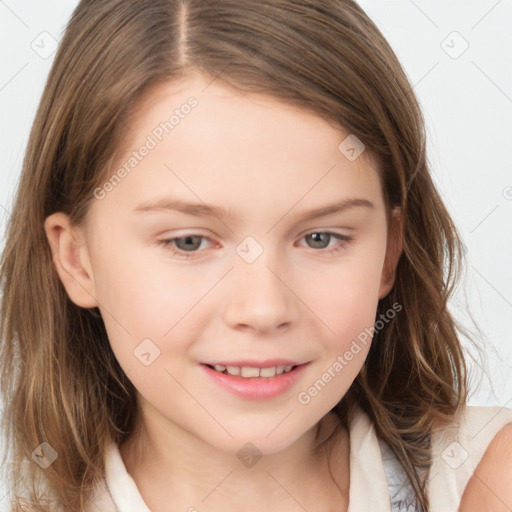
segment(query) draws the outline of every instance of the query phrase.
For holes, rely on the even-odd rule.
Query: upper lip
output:
[[[202,364],[213,366],[218,365],[240,367],[267,368],[269,367],[284,366],[296,366],[306,364],[292,360],[286,359],[270,359],[262,361],[249,360],[228,361],[215,361],[203,362]]]

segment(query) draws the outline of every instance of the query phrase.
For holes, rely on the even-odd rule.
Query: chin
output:
[[[257,430],[253,429],[230,431],[233,437],[223,436],[222,440],[218,439],[210,443],[218,449],[222,451],[239,457],[243,453],[251,450],[260,455],[269,455],[278,453],[287,449],[295,443],[304,433],[303,431],[291,431],[283,429],[279,432],[278,423],[270,428],[261,429]]]

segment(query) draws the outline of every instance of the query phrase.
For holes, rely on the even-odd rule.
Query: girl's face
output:
[[[313,427],[342,398],[360,370],[369,349],[378,300],[390,291],[399,248],[388,242],[385,204],[375,165],[355,138],[316,116],[263,95],[245,95],[199,74],[155,90],[130,122],[125,154],[114,165],[110,180],[96,190],[84,231],[76,231],[84,242],[79,254],[85,271],[66,286],[71,298],[82,307],[99,306],[114,353],[123,369],[138,391],[144,423],[156,433],[178,428],[219,449],[236,454],[250,440],[263,454],[283,450]],[[284,376],[251,378],[228,376],[207,367],[219,363],[250,376],[254,370],[238,370],[240,366],[261,368],[299,366]]]

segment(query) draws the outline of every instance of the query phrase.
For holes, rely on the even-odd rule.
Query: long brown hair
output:
[[[426,157],[424,120],[411,85],[394,53],[377,27],[353,0],[82,0],[73,14],[60,44],[33,124],[9,224],[0,274],[3,293],[1,308],[1,374],[6,452],[3,466],[13,497],[13,511],[28,503],[36,510],[50,510],[52,503],[68,511],[84,510],[89,493],[103,476],[103,455],[107,442],[123,443],[133,431],[137,419],[136,390],[114,358],[99,310],[80,308],[69,299],[56,272],[43,226],[46,216],[61,210],[78,226],[83,220],[96,188],[112,173],[111,164],[129,130],[130,115],[150,88],[198,69],[243,91],[267,94],[314,113],[356,135],[377,158],[388,214],[394,206],[401,208],[403,220],[403,247],[392,291],[378,303],[377,317],[399,303],[405,310],[387,322],[386,328],[376,331],[367,360],[346,396],[334,409],[344,420],[356,402],[369,415],[379,436],[389,444],[406,471],[420,504],[427,510],[426,471],[430,463],[430,435],[434,427],[448,423],[461,410],[467,399],[467,370],[457,330],[462,329],[448,311],[447,302],[458,279],[464,250],[454,225],[431,178]],[[31,454],[44,441],[59,454],[50,466],[43,469]]]

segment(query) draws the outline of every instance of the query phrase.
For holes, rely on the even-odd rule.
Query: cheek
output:
[[[316,273],[315,277],[310,276],[309,283],[316,282],[317,286],[308,286],[305,281],[303,288],[303,293],[312,309],[335,334],[331,333],[334,339],[346,338],[347,333],[353,334],[365,328],[373,325],[377,308],[383,258],[380,247],[375,246],[341,261],[337,264],[323,270],[321,274]]]
[[[380,276],[377,265],[361,258],[357,264],[349,265],[331,274],[331,279],[307,299],[315,306],[314,311],[320,319],[322,332],[326,333],[321,344],[319,364],[315,369],[314,375],[308,381],[297,397],[298,401],[302,406],[307,405],[305,412],[312,416],[320,414],[323,410],[333,407],[346,393],[361,370],[371,346],[378,302],[378,287]],[[310,409],[308,404],[314,404]]]
[[[146,335],[161,336],[185,313],[186,297],[194,293],[179,267],[166,265],[165,255],[159,247],[137,247],[127,236],[123,237],[113,232],[110,237],[105,235],[96,244],[94,258],[94,271],[96,298],[107,313],[106,321],[121,323],[129,332]],[[158,260],[150,259],[155,253],[159,256]]]
[[[165,325],[180,317],[204,295],[206,287],[211,286],[207,273],[202,280],[199,270],[189,263],[171,258],[171,251],[157,244],[156,235],[153,240],[146,239],[120,223],[110,230],[99,232],[94,245],[94,271],[98,301],[107,309],[119,310],[128,324],[136,322],[135,329],[142,319],[147,318],[156,329],[155,317]]]
[[[328,365],[332,364],[338,360],[338,356],[342,356],[343,380],[353,381],[364,362],[372,340],[372,329],[375,322],[377,299],[372,298],[375,294],[372,286],[364,287],[358,281],[359,287],[357,292],[347,293],[338,296],[338,300],[332,300],[330,304],[329,316],[330,320],[329,327],[335,334],[331,333],[325,347]]]
[[[190,342],[198,332],[201,322],[198,315],[204,314],[204,304],[201,299],[211,287],[212,277],[199,278],[198,274],[179,265],[167,264],[164,254],[158,262],[147,263],[148,256],[142,251],[130,251],[131,255],[129,259],[122,259],[120,255],[122,251],[117,252],[105,250],[106,257],[102,258],[102,263],[97,272],[97,296],[111,346],[116,357],[127,374],[132,370],[143,371],[145,367],[136,359],[137,355],[149,353],[155,364],[151,363],[153,369],[187,351]]]

